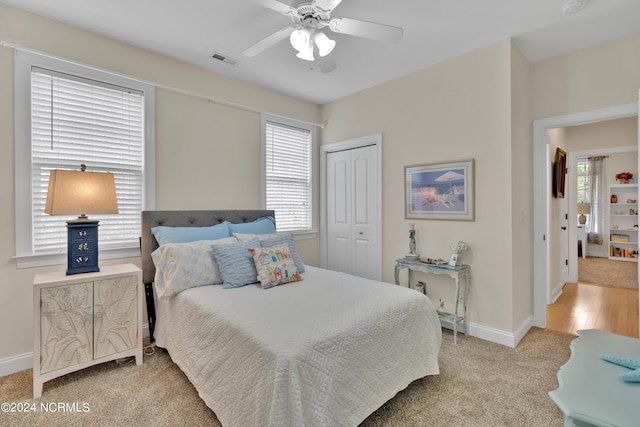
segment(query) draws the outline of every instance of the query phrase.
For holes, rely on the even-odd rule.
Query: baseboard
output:
[[[468,325],[468,329],[469,335],[481,339],[499,344],[513,348],[517,346],[520,341],[526,334],[533,325],[533,317],[529,316],[515,332],[509,332],[470,322]],[[443,327],[453,330],[453,323],[446,320],[440,320]],[[462,325],[459,325],[458,330],[458,334],[461,331]],[[460,339],[458,342],[461,343]]]
[[[29,352],[20,355],[8,357],[9,358],[0,359],[0,377],[8,375],[25,370],[33,368],[33,352]],[[148,337],[149,333],[148,324],[143,324],[143,337]]]
[[[564,283],[560,283],[553,288],[550,296],[551,302],[550,300],[549,304],[553,304],[560,296],[562,294],[563,286],[564,288]]]
[[[591,257],[607,258],[609,257],[609,253],[607,252],[596,252],[590,251],[586,253],[586,256]]]

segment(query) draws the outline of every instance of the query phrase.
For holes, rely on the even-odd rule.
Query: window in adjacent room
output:
[[[577,203],[590,203],[589,196],[589,162],[585,159],[578,159],[577,168]]]
[[[99,235],[100,254],[103,259],[139,255],[139,240],[141,229],[141,210],[153,207],[153,133],[154,100],[153,87],[140,82],[53,58],[18,51],[16,66],[16,253],[19,267],[64,263],[66,259],[67,231],[65,222],[78,216],[51,216],[44,213],[50,170],[55,169],[79,170],[82,163],[91,171],[112,172],[115,176],[119,213],[114,215],[91,215],[100,222]]]
[[[312,164],[316,130],[314,126],[290,120],[263,115],[262,119],[263,145],[263,206],[267,209],[274,209],[278,231],[289,231],[299,234],[314,232],[315,228],[313,209],[313,186],[314,174]]]

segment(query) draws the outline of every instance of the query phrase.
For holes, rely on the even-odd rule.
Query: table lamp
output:
[[[578,203],[578,213],[580,214],[579,219],[579,224],[582,225],[586,224],[586,218],[585,214],[590,214],[590,204],[588,203]]]
[[[118,214],[118,209],[114,177],[113,173],[97,172],[86,172],[86,165],[81,165],[81,171],[65,170],[51,170],[45,208],[45,213],[52,215],[67,215],[76,214],[80,216],[76,219],[67,221],[68,238],[67,253],[67,275],[99,271],[98,260],[98,221],[87,218],[87,214]]]

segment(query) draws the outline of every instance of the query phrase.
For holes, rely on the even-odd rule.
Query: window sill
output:
[[[318,238],[318,232],[316,231],[308,231],[304,232],[292,232],[294,240],[303,240],[314,239]]]
[[[57,265],[65,265],[67,262],[67,254],[65,250],[64,252],[49,253],[43,254],[14,256],[16,263],[18,269]],[[103,249],[99,250],[99,260],[125,258],[141,256],[141,252],[139,247],[124,247],[118,248]]]

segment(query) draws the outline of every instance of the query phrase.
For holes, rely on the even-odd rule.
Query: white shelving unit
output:
[[[638,262],[638,184],[633,184],[611,184],[609,190],[609,259]],[[614,194],[617,198],[617,202],[613,204],[612,199]]]

